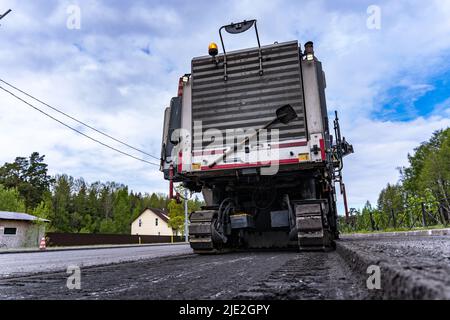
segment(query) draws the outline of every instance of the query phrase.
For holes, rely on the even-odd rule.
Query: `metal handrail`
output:
[[[224,58],[224,81],[227,81],[228,77],[227,72],[227,56],[225,47],[222,34],[222,28],[226,31],[231,34],[236,34],[244,32],[248,30],[253,26],[255,27],[256,36],[259,50],[259,73],[261,77],[263,74],[262,57],[262,53],[259,36],[256,23],[256,19],[252,20],[245,20],[241,22],[235,23],[230,23],[232,24],[222,26],[219,30],[219,34],[222,46]]]

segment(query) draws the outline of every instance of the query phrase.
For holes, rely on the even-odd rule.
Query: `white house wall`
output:
[[[44,236],[45,232],[45,227],[41,225],[34,224],[34,223],[25,221],[7,220],[0,220],[0,248],[11,248],[34,247],[38,247],[40,239]],[[16,228],[17,230],[15,235],[4,235],[4,228]]]
[[[131,228],[131,235],[154,235],[169,236],[173,235],[172,229],[168,226],[167,222],[166,222],[157,215],[148,209],[143,213],[132,223]],[[139,218],[142,222],[143,225],[139,226]],[[158,219],[158,226],[156,226],[155,219]]]

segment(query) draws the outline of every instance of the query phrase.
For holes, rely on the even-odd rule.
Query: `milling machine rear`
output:
[[[182,182],[184,187],[194,192],[202,192],[206,205],[202,210],[190,213],[189,242],[196,253],[208,253],[240,248],[280,248],[294,246],[302,250],[326,250],[332,248],[334,239],[338,238],[335,182],[340,183],[345,205],[345,188],[342,181],[343,156],[353,152],[353,148],[341,136],[337,115],[334,124],[335,141],[330,133],[325,95],[325,77],[321,63],[315,56],[312,42],[305,43],[303,53],[297,40],[261,46],[255,19],[223,26],[219,31],[223,53],[218,53],[218,46],[212,42],[209,48],[209,56],[192,58],[191,71],[180,78],[177,98],[173,97],[165,113],[161,166],[165,179],[169,180],[171,197],[174,182]],[[223,31],[233,34],[244,32],[254,27],[258,47],[230,52],[226,51],[222,35]]]

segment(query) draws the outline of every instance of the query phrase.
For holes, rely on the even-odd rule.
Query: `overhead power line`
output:
[[[48,104],[28,93],[15,86],[0,78],[0,82],[2,82],[12,88],[18,91],[32,99],[40,103],[61,114],[82,125],[90,129],[119,143],[143,154],[153,158],[160,161],[160,158],[148,153],[118,139],[113,137],[110,135],[102,131],[97,129],[86,123],[60,110],[59,109]]]
[[[0,13],[0,21],[2,19],[13,10],[9,9],[5,12],[5,13],[1,15]]]
[[[0,89],[6,92],[17,99],[26,104],[30,107],[36,110],[55,121],[66,127],[87,138],[103,146],[108,148],[121,154],[132,158],[139,161],[152,165],[159,166],[159,164],[148,161],[144,159],[139,158],[123,151],[102,142],[84,133],[56,118],[37,107],[8,90],[1,86],[0,85]]]

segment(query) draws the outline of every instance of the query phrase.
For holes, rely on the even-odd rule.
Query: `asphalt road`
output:
[[[6,253],[0,254],[0,278],[7,277],[24,275],[25,274],[47,272],[66,270],[68,266],[74,265],[81,267],[119,263],[128,261],[132,261],[183,254],[188,254],[192,252],[188,244],[178,244],[176,245],[160,245],[136,247],[107,248],[83,250],[50,251],[21,253]]]
[[[450,297],[450,237],[436,236],[418,236],[413,237],[371,238],[345,239],[338,242],[338,250],[331,252],[308,252],[300,253],[293,251],[238,252],[219,255],[196,255],[185,245],[71,251],[0,255],[0,299],[396,299],[400,298],[415,299],[438,299]],[[70,264],[81,266],[81,289],[68,289],[65,267]],[[367,267],[374,264],[381,267],[381,289],[367,290]]]
[[[378,265],[381,269],[381,284],[383,289],[376,293],[383,299],[401,298],[406,299],[450,299],[450,236],[397,236],[386,238],[367,237],[359,238],[345,238],[339,242],[344,251],[351,252],[347,258],[351,263],[353,269],[359,269],[359,273],[364,272],[368,265]]]
[[[218,255],[197,255],[191,254],[182,256],[157,258],[103,266],[81,268],[81,288],[69,290],[67,284],[68,275],[64,272],[60,272],[12,278],[0,280],[0,299],[159,299],[310,299],[341,299],[364,298],[367,292],[364,288],[364,282],[355,277],[336,252],[320,253],[273,252],[243,252]]]

